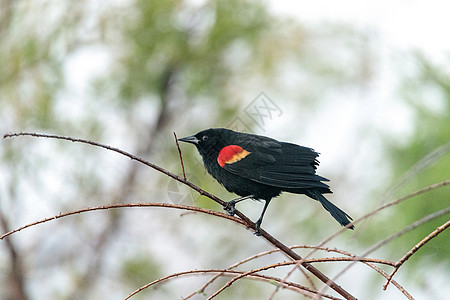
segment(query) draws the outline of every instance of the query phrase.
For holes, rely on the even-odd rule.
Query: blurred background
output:
[[[144,0],[128,1],[20,1],[4,0],[0,2],[0,134],[25,131],[65,135],[97,141],[136,154],[175,173],[181,174],[173,132],[182,137],[210,127],[224,127],[264,135],[310,147],[321,153],[318,174],[331,179],[333,194],[327,197],[355,219],[388,202],[419,189],[450,178],[450,50],[448,4],[444,1],[339,1],[208,1]],[[0,299],[121,299],[146,283],[175,272],[208,268],[223,268],[252,255],[273,247],[236,224],[210,216],[156,208],[129,208],[86,213],[35,226],[0,241]],[[0,233],[61,213],[92,206],[132,202],[164,202],[198,206],[222,211],[221,207],[163,175],[115,153],[85,145],[60,141],[22,137],[0,141]],[[450,188],[444,186],[381,212],[359,224],[354,232],[346,232],[326,245],[359,254],[372,245],[431,214],[448,209]],[[271,203],[262,226],[286,245],[315,245],[341,228],[319,204],[301,195],[284,194]],[[450,237],[447,230],[414,254],[393,278],[418,299],[444,299],[450,292]],[[384,278],[365,265],[355,265],[336,281],[359,299],[400,299],[404,296],[392,285],[383,291]],[[448,214],[441,214],[374,252],[369,256],[396,261],[437,227],[448,221]],[[194,183],[225,200],[235,198],[206,173],[194,146],[181,145],[188,177]],[[136,299],[180,299],[199,289],[209,277],[179,278],[136,295]],[[226,290],[218,299],[269,299],[275,286],[243,279]],[[249,200],[237,207],[255,221],[263,205]],[[331,278],[349,264],[328,262],[317,266]],[[250,263],[247,269],[285,260],[284,256],[275,254]],[[204,299],[227,281],[223,279],[192,299]],[[299,295],[282,289],[273,299],[298,299]],[[283,277],[289,269],[280,269],[268,274]],[[308,284],[299,272],[289,279]],[[382,267],[389,274],[393,268]]]

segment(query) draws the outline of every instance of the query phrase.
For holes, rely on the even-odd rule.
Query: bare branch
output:
[[[92,141],[69,137],[47,134],[29,133],[23,132],[21,133],[15,133],[5,134],[2,138],[6,138],[22,136],[27,136],[49,138],[72,141],[91,145],[113,151],[128,157],[152,168],[186,185],[192,189],[216,202],[222,206],[226,205],[226,202],[200,188],[189,181],[182,178],[172,173],[157,165],[122,150]],[[347,291],[330,279],[316,268],[310,264],[304,261],[300,264],[304,267],[324,283],[328,285],[338,293],[347,299],[357,299],[347,292]],[[303,260],[301,256],[300,256],[291,249],[276,239],[264,230],[262,228],[260,231],[262,237],[263,237],[274,246],[278,248],[291,258],[297,261]],[[248,217],[238,210],[236,210],[235,214],[246,223],[247,226],[255,230],[257,225],[248,218]]]
[[[446,143],[446,144],[442,145],[435,149],[431,152],[427,154],[418,161],[398,179],[397,179],[395,184],[385,193],[385,198],[387,198],[394,194],[397,190],[408,182],[418,174],[427,168],[438,160],[445,155],[450,152],[450,142]]]
[[[182,205],[166,203],[125,203],[121,204],[116,204],[93,207],[85,208],[60,214],[31,223],[8,232],[0,236],[0,241],[7,237],[26,228],[54,220],[72,215],[93,211],[100,210],[104,210],[118,208],[143,207],[154,207],[173,208],[183,210],[195,211],[231,220],[242,225],[246,225],[243,221],[236,217],[229,216],[228,214],[223,213],[212,210],[197,207]]]
[[[296,261],[292,261],[288,262],[282,262],[265,266],[263,267],[257,268],[241,274],[235,277],[228,282],[221,288],[214,293],[214,294],[206,299],[209,300],[214,298],[224,290],[232,285],[236,281],[244,277],[252,274],[270,269],[284,266],[295,265],[302,262]],[[327,258],[307,259],[308,260],[303,259],[303,261],[308,263],[325,262],[335,262],[348,261],[352,262],[355,261],[355,257],[331,257]],[[393,262],[385,260],[368,258],[357,258],[356,257],[357,261],[383,264],[391,266],[395,266]]]
[[[342,254],[351,257],[356,257],[358,256],[347,251],[341,250],[334,248],[319,247],[315,246],[301,245],[297,245],[295,246],[290,247],[293,248],[300,248],[321,250],[329,252],[334,252]],[[373,264],[372,263],[362,262],[374,270],[387,279],[389,275],[381,269]],[[409,299],[414,299],[401,285],[392,279],[391,281],[394,285],[401,292]],[[323,294],[325,289],[323,289],[319,291]],[[353,265],[357,262],[353,262],[349,265]]]
[[[374,210],[352,222],[352,224],[356,224],[361,222],[361,221],[370,217],[374,215],[380,211],[392,206],[396,205],[404,201],[419,195],[438,188],[443,187],[450,184],[450,179],[443,181],[426,187],[420,190],[415,191],[396,200],[388,203]],[[343,228],[338,231],[321,242],[316,246],[320,247],[323,246],[347,230]],[[316,250],[314,249],[305,256],[305,258],[310,257]]]
[[[221,274],[225,276],[229,276],[245,274],[243,271],[224,269],[206,269],[204,270],[193,270],[176,273],[160,278],[141,287],[130,294],[123,300],[127,300],[129,299],[138,293],[152,286],[176,277],[184,276],[189,275],[193,275],[213,273]],[[281,284],[286,288],[300,292],[304,295],[311,297],[311,294],[321,296],[330,299],[336,300],[340,299],[326,294],[319,294],[315,291],[308,288],[304,286],[291,282],[282,283],[280,279],[276,277],[258,274],[251,274],[245,278],[255,279],[267,282]],[[198,291],[202,293],[202,290]]]
[[[434,238],[441,233],[450,226],[450,220],[449,220],[441,226],[432,232],[426,237],[417,244],[396,263],[393,271],[390,275],[387,281],[383,287],[385,291],[390,281],[395,274],[402,265],[414,254],[422,247],[432,239]]]
[[[227,270],[231,270],[241,265],[253,260],[273,253],[279,252],[282,250],[278,249],[272,249],[274,250],[270,250],[266,251],[253,255],[233,264],[227,268]],[[195,292],[194,292],[182,299],[186,300],[191,298],[199,292],[203,292],[206,288],[222,275],[222,273],[218,273],[204,284],[200,289]],[[314,290],[316,290],[316,288],[313,282],[306,273],[304,273],[304,274],[308,281],[311,285]],[[299,268],[302,273],[305,272],[304,270],[300,268]],[[297,246],[292,246],[294,247],[288,247],[292,249],[293,249]]]
[[[433,219],[448,213],[450,212],[450,207],[431,214],[411,224],[402,230],[376,243],[367,249],[361,254],[357,256],[356,254],[351,256],[358,257],[365,257],[374,251],[378,249],[397,238],[410,231],[416,228],[422,224],[427,222]],[[337,279],[350,269],[356,262],[350,264],[344,268],[337,274],[333,277],[333,281]],[[399,289],[408,297],[409,294],[405,294],[404,288]],[[326,291],[324,287],[321,291],[322,292]],[[380,274],[384,276],[381,272]],[[387,275],[386,278],[387,280]]]
[[[246,258],[229,266],[226,270],[231,270],[245,263],[255,259],[272,253],[279,252],[281,251],[278,249],[272,249],[274,250],[265,251],[252,256]],[[182,299],[185,300],[192,298],[192,297],[200,292],[202,292],[211,284],[217,279],[221,277],[224,273],[218,273],[205,283],[201,288]]]
[[[182,167],[183,179],[186,180],[187,180],[186,177],[184,165],[182,155],[181,150],[179,146],[178,140],[175,132],[173,132],[175,140],[179,155],[180,159],[181,167]]]
[[[401,285],[394,280],[392,279],[391,281],[394,286],[397,287],[398,290],[403,293],[408,300],[414,300],[413,296],[406,291]],[[368,263],[369,266],[380,274],[387,279],[389,278],[389,275],[381,269],[378,267],[372,264]]]

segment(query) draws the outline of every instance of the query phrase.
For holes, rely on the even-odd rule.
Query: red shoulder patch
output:
[[[244,158],[252,152],[247,151],[241,147],[237,145],[230,145],[221,149],[217,158],[218,165],[219,164],[222,168],[226,164],[230,164],[238,161]]]

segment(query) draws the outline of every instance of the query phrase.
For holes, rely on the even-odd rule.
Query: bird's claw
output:
[[[236,202],[233,200],[227,202],[226,203],[223,207],[224,210],[226,210],[228,215],[233,216],[235,215],[235,206]]]
[[[253,234],[256,236],[261,236],[261,232],[260,232],[259,228],[255,230]]]
[[[261,236],[260,225],[261,225],[261,221],[259,220],[254,224],[256,224],[254,233],[252,233],[256,236]]]

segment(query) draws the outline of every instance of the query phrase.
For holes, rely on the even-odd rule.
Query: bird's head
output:
[[[229,144],[229,136],[233,134],[234,132],[230,130],[222,128],[211,128],[197,133],[197,134],[178,139],[180,141],[194,144],[197,148],[199,152],[202,156],[216,154],[215,156],[216,158],[221,149]]]

